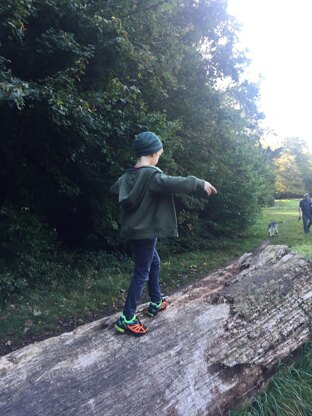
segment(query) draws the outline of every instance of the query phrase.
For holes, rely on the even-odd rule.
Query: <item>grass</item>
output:
[[[111,265],[104,264],[101,268],[101,262],[94,267],[89,265],[85,267],[83,272],[75,273],[76,279],[69,279],[66,270],[60,279],[47,286],[43,284],[29,290],[24,290],[22,295],[12,299],[2,307],[0,315],[0,353],[5,353],[35,340],[46,338],[74,328],[85,323],[122,309],[127,288],[131,277],[132,263],[129,258],[119,259],[112,259]],[[251,235],[249,240],[233,240],[220,239],[213,242],[215,246],[207,251],[187,252],[182,254],[168,255],[162,254],[161,286],[164,293],[168,294],[199,279],[215,269],[222,266],[234,258],[256,247],[262,240],[264,236]],[[142,300],[147,301],[145,293]]]
[[[14,299],[2,307],[0,319],[0,343],[3,352],[28,343],[36,339],[40,339],[60,333],[92,320],[115,309],[120,301],[123,293],[128,284],[128,276],[131,271],[132,264],[130,259],[117,260],[112,258],[112,266],[107,266],[102,270],[97,270],[93,267],[85,267],[89,272],[79,276],[74,280],[63,277],[47,286],[39,285],[35,288],[24,290],[23,294]]]
[[[272,221],[282,222],[278,224],[279,228],[279,235],[271,240],[275,244],[286,244],[294,251],[305,255],[312,260],[312,234],[304,234],[302,221],[298,221],[299,214],[298,209],[298,200],[282,200],[276,202],[275,207],[267,208],[263,211],[262,217],[266,219],[268,223]]]

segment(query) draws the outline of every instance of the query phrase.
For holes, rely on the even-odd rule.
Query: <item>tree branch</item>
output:
[[[120,19],[126,18],[132,15],[141,13],[149,10],[154,9],[163,4],[168,2],[168,0],[165,0],[161,1],[144,9],[138,10],[135,11],[125,15],[120,16]]]

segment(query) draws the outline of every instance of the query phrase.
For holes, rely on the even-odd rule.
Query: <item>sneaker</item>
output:
[[[153,317],[157,315],[157,313],[166,309],[169,304],[165,299],[162,299],[157,303],[150,302],[147,312],[147,315],[151,317]]]
[[[135,336],[141,336],[146,334],[148,330],[146,326],[142,324],[136,315],[135,314],[131,320],[127,320],[125,316],[122,314],[119,319],[119,320],[115,322],[115,328],[118,332],[123,333],[127,333],[131,334]]]

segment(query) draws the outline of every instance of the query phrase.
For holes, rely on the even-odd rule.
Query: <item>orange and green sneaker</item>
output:
[[[149,317],[153,317],[157,315],[158,312],[162,311],[168,307],[169,303],[167,300],[163,299],[162,299],[157,303],[150,302],[147,312],[147,314]]]
[[[146,334],[148,330],[147,327],[140,322],[139,318],[135,315],[129,320],[127,320],[125,316],[122,314],[119,319],[115,322],[115,328],[118,332],[123,333],[127,333],[136,336],[141,336]]]

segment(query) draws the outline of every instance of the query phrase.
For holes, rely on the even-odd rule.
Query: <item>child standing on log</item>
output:
[[[151,132],[147,131],[136,135],[134,142],[134,149],[137,159],[135,166],[127,170],[110,189],[111,192],[118,194],[121,214],[120,220],[121,224],[120,235],[125,239],[131,241],[134,249],[134,270],[123,311],[119,319],[115,324],[116,330],[122,333],[127,333],[137,336],[145,335],[148,330],[146,326],[142,324],[136,315],[136,309],[141,297],[146,281],[150,298],[150,302],[147,312],[148,317],[153,317],[168,306],[168,302],[162,298],[159,283],[160,259],[156,249],[157,238],[178,236],[177,221],[173,193],[186,193],[203,190],[209,195],[218,193],[216,188],[206,181],[192,176],[183,177],[167,176],[156,166],[163,151],[163,145],[158,136]]]

